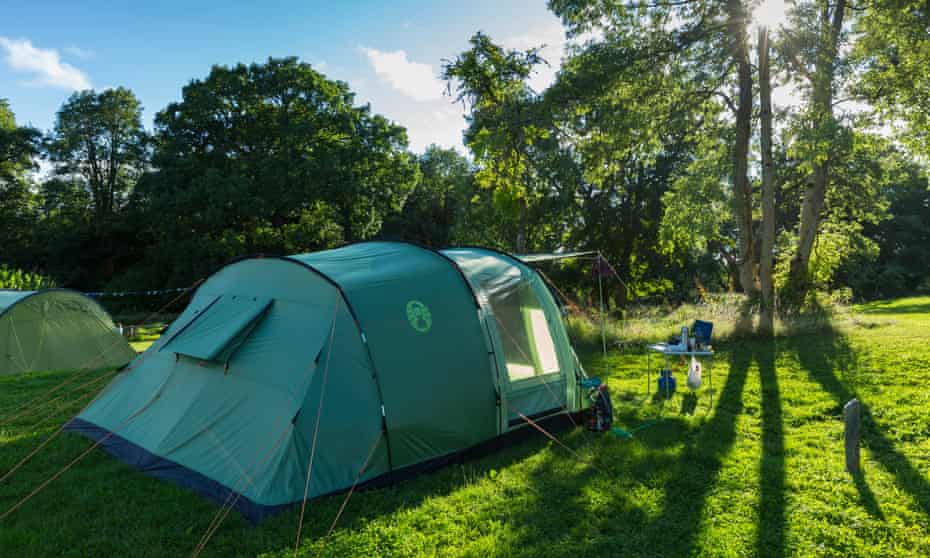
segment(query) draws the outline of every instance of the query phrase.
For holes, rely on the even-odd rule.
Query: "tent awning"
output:
[[[589,256],[595,256],[599,253],[596,251],[578,251],[576,252],[540,253],[532,254],[516,254],[515,257],[524,262],[531,263],[546,261],[551,261],[563,259],[575,258]]]

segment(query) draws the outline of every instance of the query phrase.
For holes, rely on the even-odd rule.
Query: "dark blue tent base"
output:
[[[126,464],[154,477],[171,481],[181,486],[186,487],[221,506],[228,504],[236,499],[236,494],[229,488],[199,473],[172,461],[156,455],[116,434],[112,434],[100,444],[103,449]],[[241,495],[237,499],[234,507],[249,521],[255,524],[294,504],[267,506],[256,503]],[[65,426],[65,430],[81,434],[95,441],[99,441],[108,435],[110,431],[78,418],[74,418]]]
[[[257,524],[269,517],[298,504],[302,501],[270,506],[258,504],[243,496],[235,494],[232,489],[175,462],[156,455],[137,445],[90,422],[75,417],[65,426],[65,430],[81,434],[95,441],[103,440],[101,447],[116,458],[146,474],[173,482],[189,489],[222,507],[235,500],[234,506],[250,523]],[[358,484],[357,490],[383,487],[433,471],[450,464],[461,463],[469,459],[475,459],[539,434],[535,429],[526,427],[513,430],[467,449],[401,468]],[[533,421],[551,432],[562,431],[581,421],[581,414],[576,414],[574,424],[567,414],[563,413]],[[349,490],[344,489],[327,494],[338,494]]]

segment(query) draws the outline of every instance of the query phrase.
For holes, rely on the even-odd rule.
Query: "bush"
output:
[[[27,272],[17,269],[10,268],[4,265],[0,265],[0,288],[4,289],[23,290],[37,290],[56,287],[55,280],[36,273]]]

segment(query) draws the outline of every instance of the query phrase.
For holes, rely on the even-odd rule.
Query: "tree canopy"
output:
[[[929,289],[928,196],[930,21],[925,1],[881,0],[867,4],[803,0],[793,3],[784,26],[751,34],[754,3],[744,0],[677,0],[670,2],[605,2],[601,0],[550,0],[549,7],[562,22],[569,42],[562,60],[543,60],[543,48],[510,49],[483,32],[473,34],[467,49],[442,64],[448,100],[465,111],[464,153],[437,146],[412,154],[404,128],[356,101],[348,83],[331,80],[298,58],[270,58],[262,63],[216,66],[183,87],[181,99],[157,111],[152,131],[143,129],[141,102],[127,88],[77,92],[63,104],[48,134],[18,125],[7,102],[0,100],[0,224],[8,266],[51,276],[65,287],[130,289],[186,286],[233,258],[252,253],[298,253],[374,238],[410,240],[431,246],[478,244],[519,252],[590,249],[607,255],[626,282],[608,285],[609,305],[621,306],[631,301],[682,300],[721,290],[745,291],[751,303],[788,311],[801,308],[814,290],[844,290],[864,298]],[[589,297],[592,283],[583,262],[549,270],[570,292]],[[554,82],[542,91],[531,87],[533,74],[546,64],[560,65]],[[792,103],[771,106],[777,88],[794,92]],[[51,173],[36,174],[40,159],[50,162]]]

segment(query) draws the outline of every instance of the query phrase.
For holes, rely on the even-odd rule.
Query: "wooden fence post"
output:
[[[845,405],[843,410],[845,427],[845,454],[846,470],[852,474],[858,474],[860,469],[860,417],[861,407],[860,402],[856,399],[852,399]]]

